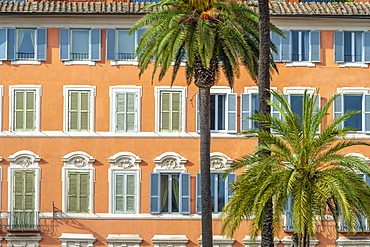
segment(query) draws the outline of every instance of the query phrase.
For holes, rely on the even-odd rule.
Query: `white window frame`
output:
[[[281,238],[281,243],[285,246],[293,246],[293,240],[292,236],[285,236],[282,240]],[[315,238],[314,239],[310,239],[309,243],[309,247],[314,247],[318,244],[319,244],[320,241]]]
[[[16,49],[16,60],[12,61],[11,60],[11,65],[41,65],[41,61],[37,60],[36,57],[36,48],[37,50],[36,41],[37,37],[36,32],[36,28],[17,28],[15,29],[16,33],[15,43]],[[35,38],[34,43],[35,41],[34,48],[34,52],[35,50],[34,57],[32,60],[27,60],[19,59],[17,58],[18,46],[18,34],[19,30],[34,30],[35,34]]]
[[[155,96],[154,94],[155,100],[155,132],[164,133],[178,133],[185,132],[186,130],[186,105],[187,93],[187,89],[186,87],[178,86],[174,86],[170,87],[166,86],[156,86],[155,89]],[[181,104],[182,117],[181,118],[181,131],[177,132],[161,132],[160,129],[160,112],[161,106],[160,102],[161,98],[161,93],[162,91],[181,92],[182,97]]]
[[[135,60],[135,58],[131,60],[119,60],[111,61],[110,64],[111,66],[126,65],[138,65],[137,57]],[[131,29],[129,28],[117,28],[116,31],[116,49],[118,52],[119,37],[118,32],[121,31],[128,31]],[[138,31],[135,31],[134,34],[132,34],[134,37],[134,41],[135,45],[134,50],[135,52],[139,42]]]
[[[226,95],[224,109],[225,107],[225,130],[211,130],[211,133],[228,133],[231,131],[228,131],[228,115],[226,111],[228,102],[227,96],[229,93],[233,93],[233,88],[231,88],[227,86],[214,86],[210,88],[210,94],[213,95],[217,94],[222,95]],[[236,126],[236,129],[238,129],[238,126]],[[209,120],[212,121],[212,120],[213,119]]]
[[[0,85],[0,131],[4,130],[2,128],[2,123],[3,117],[2,119],[3,111],[3,85]]]
[[[39,233],[30,235],[28,235],[20,233],[16,234],[12,233],[7,233],[7,234],[4,239],[7,241],[7,246],[17,247],[21,247],[25,246],[30,247],[38,247],[40,246],[39,243],[42,239],[41,235]]]
[[[94,122],[95,116],[95,104],[96,90],[96,86],[84,85],[65,85],[64,87],[63,85],[64,106],[64,124],[63,128],[65,132],[67,132],[71,134],[74,133],[78,134],[85,133],[90,133],[95,131],[95,120]],[[69,131],[68,127],[69,117],[69,91],[90,91],[90,117],[89,121],[90,121],[89,131]]]
[[[40,85],[11,85],[13,86],[9,86],[10,107],[9,118],[9,127],[10,131],[14,131],[15,133],[14,127],[15,121],[14,117],[15,105],[15,92],[18,90],[31,91],[35,91],[35,109],[36,113],[35,120],[35,130],[33,131],[20,131],[23,132],[39,132],[40,130],[40,124],[41,106],[42,86]],[[2,92],[2,87],[0,91]]]
[[[59,237],[59,239],[62,243],[61,245],[62,247],[66,247],[71,246],[67,243],[69,242],[73,242],[74,246],[81,246],[81,244],[86,243],[87,245],[87,247],[93,247],[96,240],[96,238],[92,235],[94,234],[76,234],[66,233],[62,233],[61,237]]]
[[[137,107],[136,132],[140,132],[141,128],[141,105],[142,91],[142,87],[140,86],[125,86],[121,85],[123,86],[110,86],[109,97],[110,95],[110,110],[111,108],[110,115],[110,132],[117,132],[116,129],[116,113],[115,115],[116,110],[115,95],[120,92],[135,92],[137,95],[137,101],[136,103]],[[129,133],[127,132],[118,132],[121,133]]]
[[[170,247],[168,246],[175,247],[186,247],[186,245],[189,241],[189,240],[186,235],[154,235],[152,239],[152,241],[154,245],[154,247]]]
[[[261,245],[261,236],[258,236],[254,238],[251,237],[253,236],[246,235],[243,240],[242,240],[245,245],[245,246],[252,247],[260,247]],[[274,247],[278,247],[277,246],[282,241],[275,236],[274,239]],[[288,246],[290,246],[289,244]]]
[[[363,236],[341,236],[336,240],[336,244],[340,247],[345,247],[362,246],[366,246],[370,245],[370,237],[369,237],[365,235]]]
[[[73,65],[84,65],[95,66],[95,61],[85,60],[74,60],[72,59],[68,61],[64,61],[64,65],[68,65],[66,66]],[[73,31],[78,31],[85,30],[89,32],[92,29],[90,28],[70,28],[70,52],[72,55],[72,41]],[[89,33],[89,45],[88,43],[89,54],[90,56],[90,40],[91,38]]]
[[[213,244],[218,247],[231,247],[235,241],[235,239],[233,238],[231,238],[225,235],[214,235],[212,236],[213,240]],[[200,247],[202,247],[202,234],[198,240],[199,245],[200,243]]]
[[[135,212],[136,214],[140,212],[140,192],[141,174],[141,170],[139,164],[141,163],[142,159],[138,156],[130,152],[119,152],[109,158],[108,161],[111,165],[109,169],[108,177],[109,189],[109,213],[114,214],[119,214],[114,212],[115,198],[115,174],[135,174]],[[123,213],[126,214],[128,213]]]
[[[339,63],[338,66],[339,68],[352,67],[367,68],[369,67],[368,63],[351,61],[352,62],[347,62]],[[351,33],[351,53],[354,54],[355,45],[353,44],[355,43],[354,41],[355,33],[357,32],[361,32],[362,36],[362,40],[363,38],[364,32],[362,31],[349,31],[347,30],[342,32],[347,32]],[[364,47],[362,43],[362,59],[364,56]],[[343,38],[343,47],[344,45],[344,36]]]
[[[80,151],[75,151],[77,152],[72,152],[66,155],[62,159],[64,165],[62,168],[62,212],[71,215],[76,215],[87,214],[85,213],[71,213],[67,212],[68,208],[68,172],[88,172],[90,175],[90,185],[89,212],[87,213],[92,214],[94,211],[94,193],[95,173],[95,169],[92,164],[95,162],[95,158],[88,154],[84,152]]]
[[[312,87],[284,87],[283,92],[284,90],[284,94],[301,95],[303,95],[306,90],[308,94],[316,94],[317,91],[316,88]]]
[[[106,239],[107,244],[108,242],[108,247],[122,246],[129,247],[139,247],[143,239],[137,234],[109,234],[107,238]]]
[[[30,151],[26,150],[22,150],[17,152],[9,157],[8,159],[10,163],[10,167],[8,169],[8,211],[12,211],[13,207],[13,177],[14,171],[23,170],[31,170],[35,171],[35,212],[40,212],[40,189],[41,173],[41,169],[39,166],[39,161],[42,159],[37,155]]]

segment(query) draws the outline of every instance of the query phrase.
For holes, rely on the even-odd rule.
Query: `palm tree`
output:
[[[354,130],[346,127],[340,128],[340,124],[350,117],[359,112],[347,112],[342,116],[335,119],[319,132],[321,123],[333,101],[335,96],[321,109],[316,109],[317,95],[310,95],[305,92],[302,101],[302,118],[293,112],[286,97],[271,91],[276,100],[268,102],[280,112],[282,119],[263,113],[257,113],[252,116],[253,120],[264,123],[276,132],[272,134],[268,131],[250,130],[247,134],[252,134],[264,141],[267,145],[258,145],[252,154],[244,157],[233,169],[248,167],[233,185],[234,195],[224,209],[222,216],[223,220],[223,232],[232,235],[243,219],[252,217],[251,234],[255,237],[262,228],[266,205],[273,201],[273,227],[276,232],[280,226],[280,218],[288,199],[292,199],[293,223],[294,230],[302,246],[309,246],[309,240],[315,236],[318,216],[324,222],[326,214],[332,214],[337,225],[339,212],[349,232],[355,232],[357,221],[361,224],[362,216],[370,219],[370,186],[357,173],[370,175],[370,170],[366,161],[356,156],[343,155],[343,149],[353,146],[364,145],[370,146],[370,144],[363,142],[343,139],[347,132]],[[260,155],[266,152],[271,152],[270,156]]]
[[[139,56],[140,75],[145,71],[154,57],[152,80],[160,66],[159,79],[160,81],[172,66],[172,75],[171,84],[173,83],[182,62],[186,59],[186,79],[188,86],[194,78],[195,85],[199,88],[200,111],[200,145],[202,213],[202,234],[204,246],[212,246],[212,219],[210,181],[210,88],[215,84],[221,70],[232,88],[236,77],[240,77],[240,62],[244,65],[252,79],[256,81],[258,69],[259,37],[258,16],[247,4],[238,2],[234,0],[223,1],[185,0],[164,0],[159,3],[154,3],[147,6],[145,10],[151,9],[151,11],[138,21],[131,30],[131,33],[145,26],[149,26],[141,38],[136,51]]]

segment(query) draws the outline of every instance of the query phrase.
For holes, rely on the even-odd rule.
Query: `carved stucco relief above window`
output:
[[[230,167],[233,162],[233,160],[229,157],[222,153],[216,152],[214,152],[210,154],[210,159],[211,165],[210,163],[211,168],[211,172],[222,172],[230,168]]]
[[[154,159],[155,164],[156,162],[156,168],[155,166],[154,172],[170,171],[182,172],[186,172],[188,170],[185,168],[185,164],[187,161],[187,159],[176,153],[172,152],[166,152],[159,156]]]

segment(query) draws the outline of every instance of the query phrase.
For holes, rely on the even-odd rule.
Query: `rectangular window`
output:
[[[160,132],[178,132],[182,131],[182,92],[176,91],[161,91],[160,94]]]
[[[115,126],[115,131],[120,132],[136,132],[137,130],[137,93],[135,92],[117,92],[115,96],[115,101],[116,109],[115,116],[116,122]]]
[[[210,99],[211,111],[211,130],[217,130],[215,131],[221,130],[225,130],[226,122],[225,110],[226,102],[226,95],[220,94],[213,94]]]
[[[17,29],[17,59],[20,60],[34,60],[35,56],[35,29]]]
[[[343,95],[343,102],[344,112],[349,111],[362,111],[362,107],[363,95]],[[348,127],[353,128],[360,131],[362,130],[362,114],[356,114],[348,118],[344,123],[344,125]]]
[[[179,174],[161,174],[161,212],[168,213],[180,212],[179,211],[179,199],[180,201],[179,192],[180,194],[179,185]]]
[[[35,211],[35,171],[19,170],[15,170],[13,173],[13,206],[12,211]]]
[[[362,62],[362,32],[344,32],[344,62]]]
[[[90,44],[89,37],[89,30],[78,29],[76,30],[72,29],[71,32],[71,60],[79,61],[84,60],[89,60],[89,42]]]
[[[14,113],[13,130],[18,131],[35,131],[36,123],[36,90],[14,90]]]
[[[370,63],[370,32],[366,31],[334,31],[334,62],[339,63]]]
[[[114,187],[114,213],[136,213],[136,202],[137,198],[136,193],[136,174],[132,173],[114,172],[114,182],[115,180]]]
[[[68,127],[68,131],[90,131],[90,95],[91,91],[84,91],[70,90],[69,93],[68,109],[69,116]]]
[[[309,61],[309,31],[293,31],[291,32],[292,38],[292,61]]]
[[[289,95],[290,103],[291,108],[293,112],[301,118],[302,118],[302,110],[303,104],[302,99],[303,101],[303,95]]]
[[[90,193],[90,172],[73,172],[69,171],[68,174],[68,178],[67,201],[67,212],[72,213],[89,213],[90,211],[89,207]]]

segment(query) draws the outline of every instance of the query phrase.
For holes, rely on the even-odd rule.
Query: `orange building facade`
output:
[[[199,209],[199,134],[197,130],[197,88],[193,85],[187,86],[182,70],[171,88],[168,76],[163,81],[151,83],[151,67],[139,80],[137,64],[132,54],[142,30],[129,37],[126,32],[143,15],[135,13],[141,5],[136,3],[87,2],[83,3],[51,2],[0,2],[0,144],[1,232],[2,244],[8,246],[158,246],[192,247],[201,245],[201,213]],[[335,94],[342,93],[341,102],[337,101],[332,114],[327,117],[323,125],[349,108],[362,108],[363,114],[349,123],[359,130],[350,134],[348,138],[369,140],[368,96],[370,92],[370,43],[368,14],[370,6],[360,3],[337,4],[333,3],[272,3],[274,10],[272,22],[286,32],[287,40],[272,35],[272,39],[279,49],[275,57],[280,72],[273,75],[272,87],[282,93],[289,95],[291,102],[298,102],[304,90],[320,94],[323,105]],[[256,110],[257,86],[243,70],[233,89],[229,88],[224,77],[212,89],[212,135],[211,148],[214,240],[217,247],[259,246],[249,241],[248,232],[249,220],[243,223],[232,239],[221,236],[219,213],[230,196],[228,184],[236,178],[232,173],[226,181],[221,180],[222,174],[233,161],[251,152],[257,143],[256,139],[246,139],[238,133],[255,125],[245,117]],[[316,240],[311,240],[312,246],[370,246],[369,232],[348,238],[344,228],[337,238],[333,221],[329,217],[324,228],[320,226]],[[282,226],[275,243],[280,246],[291,246],[292,232],[288,210],[282,217]],[[358,147],[347,152],[369,159],[370,151],[367,147]]]

